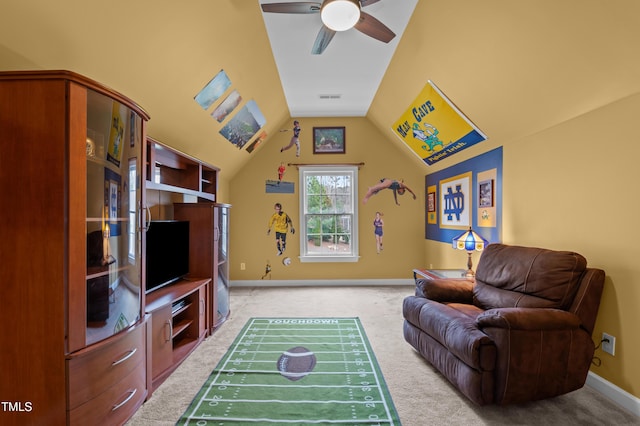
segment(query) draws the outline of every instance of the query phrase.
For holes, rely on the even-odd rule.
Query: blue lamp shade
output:
[[[466,250],[468,254],[466,276],[469,278],[474,278],[475,274],[472,268],[472,262],[471,255],[473,251],[483,251],[485,247],[489,242],[481,236],[475,232],[469,226],[469,229],[452,240],[454,249],[462,250]]]
[[[485,247],[489,242],[481,236],[474,231],[469,226],[469,229],[463,233],[458,236],[453,238],[453,247],[454,249],[470,251],[483,251]]]

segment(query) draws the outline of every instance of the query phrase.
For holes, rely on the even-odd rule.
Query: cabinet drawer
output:
[[[87,425],[92,424],[99,425],[120,425],[125,423],[143,403],[146,396],[146,384],[144,363],[139,363],[134,370],[127,376],[109,388],[99,396],[83,404],[69,412],[70,425]]]
[[[135,369],[145,371],[144,364],[140,364],[145,358],[145,327],[143,323],[131,330],[115,337],[104,345],[100,344],[94,349],[90,349],[67,360],[68,366],[69,396],[69,409],[72,410],[89,400],[95,398],[114,384],[120,381]]]

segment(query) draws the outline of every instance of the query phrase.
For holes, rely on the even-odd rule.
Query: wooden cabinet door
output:
[[[158,309],[152,313],[152,377],[156,377],[161,373],[172,365],[173,361],[172,334],[172,306],[169,304]]]
[[[210,289],[206,305],[207,309],[205,328],[212,332],[215,318],[216,306],[217,242],[217,233],[215,213],[215,204],[209,203],[174,203],[174,218],[178,220],[186,220],[190,222],[190,242],[189,273],[190,277],[205,278],[211,278]]]

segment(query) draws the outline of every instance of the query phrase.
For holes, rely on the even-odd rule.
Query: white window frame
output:
[[[300,223],[297,227],[300,239],[300,262],[355,262],[359,261],[358,214],[358,167],[347,165],[338,166],[332,165],[321,165],[317,166],[299,166],[299,183],[300,205],[299,217]],[[352,210],[349,212],[337,212],[336,215],[349,215],[351,218],[351,223],[349,240],[351,248],[350,252],[342,254],[338,252],[317,254],[319,253],[308,253],[308,241],[309,241],[307,225],[308,216],[313,215],[308,210],[306,181],[309,176],[329,176],[331,175],[349,175],[351,182],[350,206]]]

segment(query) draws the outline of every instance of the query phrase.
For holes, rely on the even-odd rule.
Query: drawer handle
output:
[[[135,348],[131,350],[130,349],[129,353],[120,359],[112,363],[112,366],[116,366],[121,363],[125,361],[131,357],[137,352],[137,348]]]
[[[121,403],[117,404],[112,407],[112,411],[116,411],[117,410],[130,401],[137,392],[137,388],[129,392],[129,396],[123,401]]]

